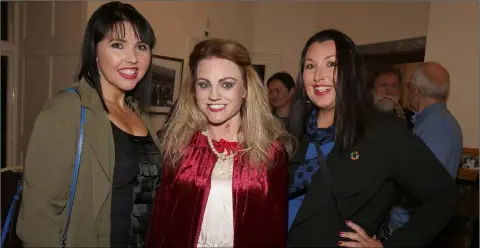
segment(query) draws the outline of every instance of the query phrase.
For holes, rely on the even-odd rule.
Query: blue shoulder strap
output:
[[[77,144],[75,162],[73,173],[72,182],[70,186],[70,192],[69,196],[67,214],[67,218],[65,223],[60,245],[62,248],[66,246],[66,243],[71,214],[73,206],[74,197],[75,195],[78,178],[80,164],[83,144],[84,136],[85,111],[87,109],[82,105],[81,106],[80,123]],[[66,91],[78,94],[77,90],[73,88],[68,88]]]
[[[74,93],[76,94],[79,94],[77,90],[74,88],[68,88],[64,90],[67,92]]]
[[[77,144],[75,162],[72,181],[70,188],[69,198],[68,200],[67,217],[60,242],[60,247],[65,247],[66,245],[67,236],[73,204],[78,178],[82,150],[84,137],[85,107],[81,105],[80,123]],[[20,199],[20,195],[22,190],[22,179],[19,183],[18,187],[11,204],[9,210],[1,235],[1,244],[0,248],[2,247],[9,229],[9,225],[11,221],[15,208],[16,203]],[[69,88],[64,91],[72,93],[78,94],[77,90],[73,88]]]

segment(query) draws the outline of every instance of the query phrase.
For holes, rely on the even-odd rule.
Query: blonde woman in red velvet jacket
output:
[[[283,130],[281,124],[271,113],[266,92],[251,64],[249,53],[245,47],[235,41],[215,39],[199,42],[191,54],[189,63],[191,79],[183,84],[180,97],[162,133],[161,145],[165,163],[164,177],[161,186],[157,190],[147,242],[148,247],[286,247],[287,241],[288,174],[287,169],[288,154],[291,150],[290,136]]]

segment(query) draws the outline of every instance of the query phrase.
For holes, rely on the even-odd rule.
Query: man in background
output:
[[[427,62],[420,65],[411,76],[410,94],[412,107],[417,111],[413,118],[414,127],[413,132],[425,143],[451,175],[453,180],[456,178],[462,152],[463,142],[463,138],[461,129],[455,117],[451,114],[446,105],[449,90],[450,78],[448,71],[440,64],[433,62]],[[403,226],[409,220],[409,216],[415,208],[404,199],[398,206],[391,208],[388,226],[391,232]]]
[[[289,73],[285,72],[278,72],[269,78],[267,82],[269,101],[272,106],[274,115],[281,120],[283,124],[285,129],[288,129],[290,107],[293,94],[295,90],[295,82],[293,78]]]
[[[400,104],[400,95],[402,83],[402,75],[400,71],[396,68],[392,66],[388,66],[384,65],[372,76],[371,82],[373,85],[373,90],[375,106],[381,110],[387,112],[391,112],[395,114],[401,118],[405,120],[409,129],[413,129],[413,124],[411,120],[414,113],[410,109],[402,108]]]
[[[413,130],[416,135],[420,137],[436,156],[451,175],[456,178],[457,172],[461,157],[463,144],[463,138],[461,129],[457,121],[447,108],[446,102],[448,97],[450,78],[448,71],[440,64],[433,62],[425,62],[412,74],[411,85],[411,99],[412,106],[417,112],[414,117],[413,121],[415,126]]]

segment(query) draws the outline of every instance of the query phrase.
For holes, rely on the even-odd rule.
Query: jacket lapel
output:
[[[93,180],[93,203],[95,218],[97,218],[103,207],[111,190],[111,179],[113,175],[114,151],[113,137],[110,122],[101,102],[100,98],[94,88],[84,82],[83,82],[78,85],[81,99],[81,104],[88,109],[85,124],[85,138],[86,142],[91,148],[96,159],[97,159],[99,166],[92,166]]]
[[[90,145],[95,156],[100,166],[92,166],[94,190],[93,194],[94,202],[94,211],[97,218],[111,190],[111,183],[113,175],[114,151],[113,137],[111,128],[108,122],[108,118],[101,115],[92,115],[86,117],[91,117],[90,121],[86,121],[86,130],[85,137]]]

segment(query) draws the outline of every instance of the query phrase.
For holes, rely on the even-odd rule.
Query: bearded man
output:
[[[383,111],[395,113],[399,117],[405,120],[409,129],[413,129],[412,117],[415,113],[407,108],[403,108],[400,104],[400,96],[402,81],[402,75],[400,71],[396,68],[392,66],[387,66],[377,71],[372,78],[372,82],[374,87],[373,91],[375,104],[376,107]]]

